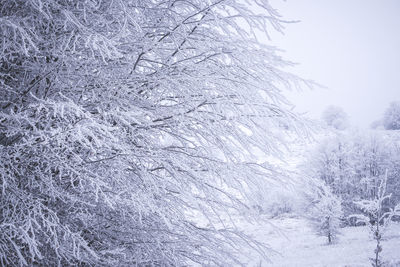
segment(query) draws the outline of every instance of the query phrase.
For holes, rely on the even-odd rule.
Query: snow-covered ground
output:
[[[275,252],[270,251],[270,258],[271,262],[262,261],[256,255],[248,262],[248,266],[259,266],[300,267],[304,266],[311,267],[345,267],[355,267],[372,266],[368,258],[373,257],[373,253],[375,246],[374,241],[371,237],[368,227],[347,227],[341,229],[341,235],[336,243],[328,245],[326,237],[318,236],[312,228],[308,221],[297,216],[281,216],[281,217],[269,220],[270,223],[254,224],[243,223],[242,226],[246,231],[256,237],[256,239],[267,243]],[[383,250],[382,255],[384,260],[391,264],[387,266],[400,266],[400,223],[392,223],[383,236]]]

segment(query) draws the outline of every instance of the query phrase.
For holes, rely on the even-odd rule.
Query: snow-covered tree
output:
[[[400,101],[397,102],[392,102],[388,108],[386,110],[384,114],[383,120],[383,124],[386,130],[400,130]]]
[[[343,215],[342,207],[340,198],[335,195],[331,192],[330,188],[325,185],[322,181],[315,180],[310,187],[311,191],[306,195],[306,199],[308,199],[309,203],[306,210],[307,215],[317,233],[327,238],[328,243],[330,244],[334,242],[340,232],[340,228],[341,222]]]
[[[180,266],[195,262],[201,265],[240,264],[236,256],[239,246],[248,245],[265,256],[263,247],[234,228],[227,218],[248,208],[246,202],[252,192],[269,179],[276,179],[273,166],[254,163],[251,149],[256,148],[268,154],[275,153],[281,140],[279,132],[271,131],[284,124],[290,127],[298,120],[286,107],[279,89],[299,83],[296,78],[282,71],[286,63],[275,53],[275,48],[258,43],[255,35],[273,28],[281,31],[278,15],[267,1],[206,0],[166,1],[120,0],[1,0],[0,14],[0,259],[1,265],[81,266],[154,266]]]
[[[333,106],[334,105],[327,107],[322,114],[322,120],[329,126],[339,130],[343,130],[347,128],[348,128],[349,124],[348,120],[348,116],[343,110],[341,107]]]
[[[329,137],[322,141],[310,155],[304,167],[305,171],[309,176],[323,180],[331,189],[334,194],[342,198],[344,211],[346,215],[354,213],[355,209],[354,201],[365,199],[370,199],[376,197],[380,177],[385,174],[385,170],[388,170],[388,192],[393,194],[394,200],[399,197],[399,167],[398,144],[395,136],[388,135],[380,132],[371,132],[363,133],[351,131],[338,133],[335,136]],[[390,203],[391,207],[395,203]]]
[[[356,203],[364,213],[360,215],[352,215],[362,221],[370,227],[370,231],[373,238],[376,242],[376,246],[374,250],[374,257],[370,259],[373,267],[379,267],[384,266],[384,262],[381,257],[382,247],[382,237],[387,227],[390,223],[393,216],[400,215],[400,205],[397,205],[394,209],[386,208],[387,206],[383,204],[390,199],[391,195],[386,193],[387,181],[388,177],[386,171],[385,176],[381,177],[379,185],[377,187],[377,193],[374,199],[357,201]]]
[[[392,138],[392,142],[390,143],[391,151],[389,164],[387,164],[389,167],[388,171],[387,192],[389,194],[391,194],[390,202],[390,206],[393,207],[396,203],[400,203],[400,134],[395,132],[394,131]]]
[[[347,208],[349,203],[353,197],[358,191],[357,187],[358,185],[356,181],[354,181],[353,168],[353,157],[350,143],[348,137],[344,134],[339,134],[338,136],[330,137],[322,141],[309,156],[306,163],[305,162],[304,171],[311,177],[316,178],[321,180],[329,187],[333,194],[342,198],[344,207]]]

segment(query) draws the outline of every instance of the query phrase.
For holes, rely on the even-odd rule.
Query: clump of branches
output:
[[[254,32],[266,32],[271,28],[281,31],[279,16],[266,0],[256,1],[251,4],[233,0],[144,1],[140,0],[119,1],[43,0],[2,0],[0,10],[0,258],[1,265],[83,266],[184,265],[193,262],[205,265],[243,264],[237,257],[241,246],[250,246],[266,258],[265,248],[235,228],[230,217],[247,209],[247,198],[263,183],[276,178],[274,168],[266,164],[254,164],[252,149],[257,148],[269,155],[277,153],[281,137],[274,129],[283,124],[302,129],[297,117],[290,112],[278,88],[296,86],[301,81],[281,69],[288,64],[277,55],[274,48],[257,43]]]

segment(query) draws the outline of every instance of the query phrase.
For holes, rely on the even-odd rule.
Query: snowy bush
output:
[[[381,256],[382,249],[382,237],[386,229],[392,220],[393,216],[400,215],[400,205],[397,205],[394,209],[386,208],[384,204],[386,202],[390,199],[391,195],[386,194],[387,180],[387,172],[383,177],[381,177],[379,186],[377,186],[377,194],[373,199],[369,200],[365,200],[357,201],[356,203],[363,212],[365,214],[355,215],[351,215],[354,217],[368,225],[369,225],[372,237],[376,242],[376,246],[374,250],[374,257],[370,259],[373,267],[377,267],[386,266]]]
[[[347,128],[348,128],[349,124],[348,119],[348,115],[344,112],[342,108],[335,106],[328,106],[324,111],[322,115],[322,120],[329,126],[334,128],[338,130],[343,130]]]
[[[307,195],[308,201],[309,203],[306,209],[306,216],[311,222],[316,232],[320,235],[326,237],[329,244],[335,241],[340,231],[341,222],[343,217],[343,213],[340,199],[331,192],[329,188],[322,182],[318,181],[314,181],[310,186],[311,191]]]
[[[283,138],[270,130],[298,123],[297,117],[289,111],[279,90],[301,81],[281,69],[287,65],[275,52],[275,48],[258,43],[253,32],[266,33],[268,28],[282,29],[278,16],[267,0],[250,2],[236,1],[186,0],[149,1],[135,0],[120,1],[40,0],[2,0],[0,12],[0,177],[0,261],[2,265],[80,266],[182,266],[191,263],[202,265],[241,265],[237,257],[238,247],[249,245],[265,257],[265,248],[237,230],[225,218],[248,209],[248,200],[260,184],[278,179],[265,164],[256,164],[251,156],[254,147],[268,155],[276,153]]]
[[[296,196],[296,192],[283,190],[280,192],[273,192],[272,194],[268,195],[268,199],[265,203],[263,207],[263,212],[273,217],[279,216],[284,214],[297,213],[299,209],[299,203],[300,199]]]
[[[400,130],[400,102],[392,102],[388,108],[386,110],[384,114],[383,120],[383,124],[386,130]]]

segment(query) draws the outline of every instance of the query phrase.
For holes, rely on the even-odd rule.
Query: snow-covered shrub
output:
[[[326,186],[323,182],[317,181],[313,181],[315,182],[310,184],[310,191],[307,195],[308,203],[306,210],[306,216],[311,222],[313,227],[318,234],[327,238],[327,242],[330,244],[336,240],[339,233],[343,217],[343,213],[342,209],[341,200],[331,192],[330,188]]]
[[[342,108],[335,106],[330,106],[326,108],[322,114],[322,119],[326,124],[327,125],[334,128],[334,129],[341,130],[348,128],[349,124],[348,119],[348,115],[344,112]]]
[[[294,191],[283,190],[279,192],[274,192],[268,196],[268,200],[265,201],[263,208],[263,212],[268,215],[274,217],[285,214],[297,213],[299,209],[299,202],[300,200],[298,196],[297,197]]]
[[[400,101],[397,102],[392,102],[390,105],[386,110],[383,117],[383,124],[386,130],[400,130]]]
[[[369,226],[372,238],[376,241],[376,246],[374,250],[374,257],[370,259],[373,267],[377,267],[386,266],[383,261],[381,255],[382,249],[382,237],[386,229],[391,222],[393,216],[400,215],[400,205],[398,205],[393,209],[387,207],[387,205],[383,205],[390,199],[391,195],[386,193],[387,181],[387,173],[382,177],[380,177],[380,182],[378,187],[377,185],[377,194],[373,199],[369,200],[363,200],[355,202],[358,207],[363,211],[363,214],[353,215],[350,217],[354,217],[363,222]]]

